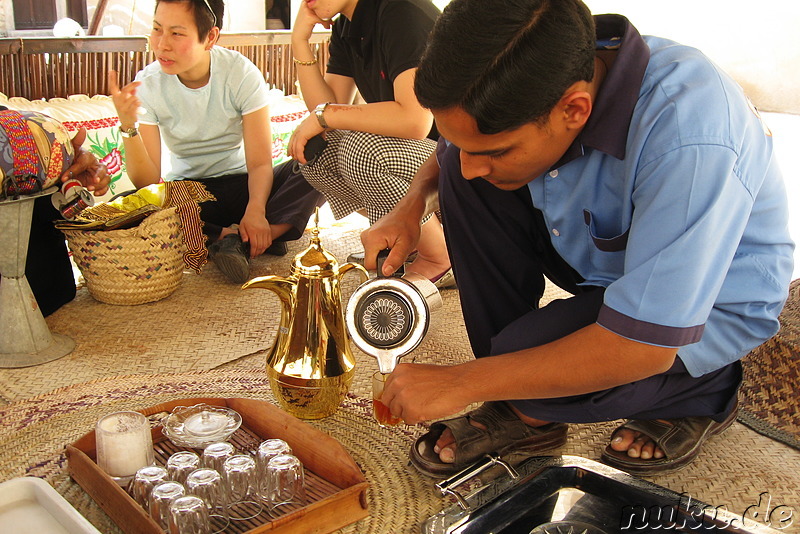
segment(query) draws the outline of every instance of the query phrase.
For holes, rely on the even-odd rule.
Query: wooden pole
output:
[[[97,35],[98,30],[107,4],[107,0],[98,0],[97,6],[93,15],[89,29],[89,35]]]

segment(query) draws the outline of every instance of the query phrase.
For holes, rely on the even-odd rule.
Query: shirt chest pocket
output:
[[[600,226],[597,220],[589,210],[584,210],[583,214],[587,232],[587,245],[589,260],[596,270],[597,274],[604,278],[609,277],[613,280],[620,276],[624,270],[625,253],[630,229],[628,228],[622,233],[617,234],[613,231],[608,231]]]

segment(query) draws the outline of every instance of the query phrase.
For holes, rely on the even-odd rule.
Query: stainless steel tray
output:
[[[432,516],[421,525],[423,534],[443,534],[448,533],[473,534],[610,534],[664,532],[722,532],[742,534],[776,534],[780,531],[707,504],[594,461],[575,456],[549,457],[532,457],[514,468],[493,455],[437,485],[442,493],[456,496],[457,503]],[[456,487],[486,470],[499,468],[502,473],[490,483],[479,487],[467,495],[462,495]]]

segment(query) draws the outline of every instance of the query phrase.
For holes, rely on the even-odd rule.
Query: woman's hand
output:
[[[289,141],[287,152],[289,156],[295,159],[302,164],[307,163],[304,153],[305,147],[309,139],[325,131],[320,124],[314,113],[305,118],[295,130],[292,135]]]
[[[140,106],[140,101],[136,95],[136,90],[142,83],[138,81],[132,82],[122,88],[119,87],[117,71],[110,70],[108,74],[108,82],[111,97],[121,124],[123,128],[132,128],[138,121],[138,110]]]
[[[248,242],[250,246],[250,257],[253,258],[262,254],[272,243],[272,238],[270,226],[263,212],[248,209],[239,224],[239,232],[241,237],[244,242]]]

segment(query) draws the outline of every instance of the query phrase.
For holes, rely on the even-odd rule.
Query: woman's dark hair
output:
[[[198,32],[198,38],[202,42],[214,26],[221,28],[224,15],[224,0],[156,0],[155,8],[157,9],[160,3],[187,3],[193,13]]]
[[[415,78],[415,91],[420,104],[432,110],[460,107],[476,120],[479,130],[486,135],[520,127],[527,123],[544,121],[569,86],[580,80],[590,81],[593,76],[596,39],[594,21],[588,8],[579,0],[453,0],[444,10],[435,25]]]

